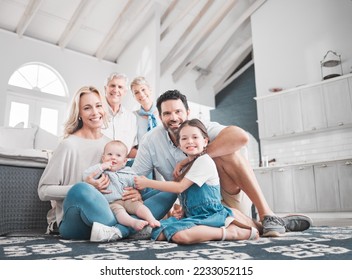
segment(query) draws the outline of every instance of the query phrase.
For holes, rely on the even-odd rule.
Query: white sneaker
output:
[[[118,240],[122,238],[122,234],[120,230],[118,228],[114,227],[107,226],[97,222],[94,222],[93,225],[91,233],[90,241],[93,242],[107,242],[114,241]]]

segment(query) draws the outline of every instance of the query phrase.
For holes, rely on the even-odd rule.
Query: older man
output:
[[[118,73],[112,73],[107,79],[106,84],[104,87],[106,100],[108,104],[109,124],[107,128],[101,131],[108,137],[114,140],[121,140],[128,147],[129,153],[128,158],[134,158],[136,154],[137,136],[137,131],[138,129],[136,116],[130,111],[125,108],[122,104],[123,97],[126,95],[128,87],[128,79],[126,75]]]

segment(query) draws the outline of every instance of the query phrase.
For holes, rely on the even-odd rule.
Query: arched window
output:
[[[9,126],[15,126],[22,122],[25,128],[36,125],[56,135],[61,134],[62,130],[61,126],[64,120],[66,108],[68,100],[68,92],[66,84],[60,74],[53,68],[45,64],[37,62],[34,62],[23,65],[12,74],[9,80],[8,85],[7,99],[5,121]]]

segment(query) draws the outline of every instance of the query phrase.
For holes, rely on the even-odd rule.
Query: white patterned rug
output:
[[[322,259],[341,260],[352,260],[352,227],[313,227],[307,231],[287,233],[284,237],[274,238],[261,238],[255,241],[239,241],[227,242],[214,241],[193,245],[183,246],[171,243],[146,240],[140,240],[126,239],[109,243],[92,243],[85,241],[64,240],[57,236],[40,235],[12,236],[0,236],[0,260],[32,260],[36,259],[47,260],[62,260],[66,259],[89,260],[95,259],[104,260],[126,259],[135,260],[184,260],[188,259],[192,260],[209,259],[217,260],[238,259],[263,260],[286,260],[295,259],[318,260]]]

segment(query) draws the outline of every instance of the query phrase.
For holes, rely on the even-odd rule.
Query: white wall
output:
[[[291,88],[300,85],[322,81],[320,62],[329,49],[341,54],[344,75],[352,71],[352,0],[346,0],[276,0],[269,0],[251,16],[253,48],[255,67],[257,96],[263,96],[269,93],[268,89],[274,87]]]
[[[352,129],[346,129],[342,130],[338,130],[307,135],[298,136],[285,139],[286,138],[271,140],[262,140],[261,142],[263,155],[268,155],[269,159],[275,158],[278,164],[285,164],[321,161],[328,160],[332,160],[352,158]]]

